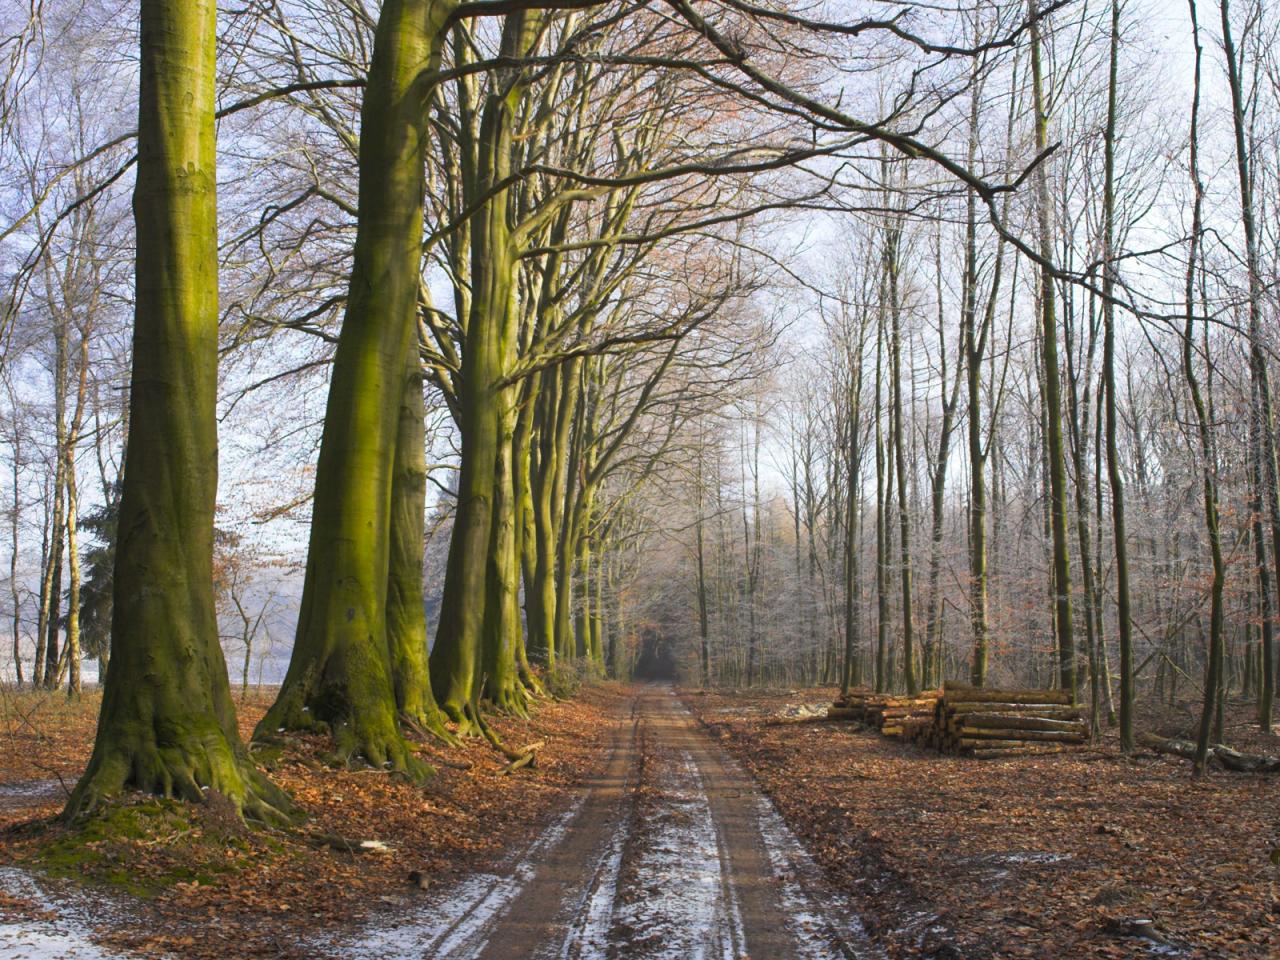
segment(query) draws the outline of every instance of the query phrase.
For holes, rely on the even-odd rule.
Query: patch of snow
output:
[[[557,953],[551,955],[560,960],[595,960],[606,956],[609,931],[612,925],[613,912],[618,891],[618,883],[624,847],[628,831],[628,817],[620,816],[608,843],[598,862],[584,896],[571,905],[572,917],[567,924],[567,933]]]
[[[787,916],[788,927],[799,948],[799,956],[807,960],[824,960],[836,956],[851,958],[885,958],[885,953],[872,942],[852,902],[823,882],[820,870],[766,796],[759,794],[757,801],[757,819],[772,871],[779,884],[780,898]],[[809,891],[822,889],[822,904],[817,903]]]
[[[744,944],[743,928],[736,901],[725,881],[721,842],[700,773],[687,752],[682,752],[674,762],[666,763],[655,781],[662,785],[663,808],[647,823],[643,848],[635,860],[634,901],[618,904],[614,913],[614,928],[624,930],[631,943],[625,955],[653,960],[733,960],[742,955]]]
[[[40,800],[57,796],[62,789],[62,783],[57,779],[43,779],[5,784],[0,784],[0,802],[7,800]]]
[[[367,957],[379,960],[457,960],[478,954],[484,947],[490,930],[534,875],[538,864],[547,851],[559,844],[582,806],[581,797],[528,846],[508,873],[483,873],[474,875],[424,901],[416,908],[417,920],[390,927],[385,919],[340,942],[315,945],[331,955],[351,959]]]
[[[816,717],[825,717],[831,704],[824,702],[819,703],[809,703],[787,704],[776,711],[775,716],[781,719],[806,719]]]
[[[33,924],[29,922],[0,924],[0,955],[8,960],[114,960],[118,955],[105,953],[102,949],[87,941],[83,934],[59,932],[48,920]]]
[[[1044,852],[1027,852],[996,855],[993,859],[1013,864],[1052,864],[1072,859],[1070,854],[1059,854]]]
[[[92,927],[79,909],[64,901],[52,897],[26,872],[16,868],[0,868],[0,890],[16,898],[36,903],[49,916],[38,918],[27,918],[0,923],[0,956],[10,960],[125,960],[125,955],[107,951],[91,942]]]

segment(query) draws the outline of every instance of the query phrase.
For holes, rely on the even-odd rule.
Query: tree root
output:
[[[456,747],[461,745],[461,740],[445,727],[443,717],[438,711],[429,716],[411,716],[405,712],[400,715],[400,722],[412,732],[424,740],[434,738],[444,745],[450,747]]]
[[[546,698],[547,694],[545,686],[527,662],[518,661],[517,665],[519,681],[528,697],[536,699]]]
[[[529,717],[528,704],[528,697],[523,686],[518,682],[510,685],[497,692],[493,699],[494,707],[501,711],[524,719]]]
[[[453,736],[460,741],[464,737],[475,736],[479,731],[472,719],[472,711],[470,705],[459,705],[450,701],[439,704],[440,710],[447,720],[455,724],[456,730]]]
[[[282,730],[329,733],[332,737],[336,753],[347,765],[358,759],[377,769],[383,769],[401,774],[413,782],[421,782],[431,774],[429,767],[416,757],[404,737],[392,711],[380,708],[344,711],[345,715],[329,717],[316,715],[319,705],[308,710],[297,693],[285,696],[284,692],[259,724],[254,735],[255,742],[272,742]]]
[[[131,789],[172,799],[204,804],[213,792],[228,798],[243,819],[269,826],[288,826],[304,818],[287,794],[257,769],[249,758],[233,748],[220,734],[211,744],[209,739],[196,737],[195,741],[203,750],[180,746],[158,746],[151,737],[130,743],[116,743],[96,751],[87,771],[74,789],[60,817],[65,822],[82,822],[111,800]]]

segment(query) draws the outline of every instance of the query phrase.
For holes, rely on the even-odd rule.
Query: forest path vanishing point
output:
[[[418,918],[390,928],[385,924],[320,948],[331,957],[430,960],[739,960],[819,960],[880,957],[849,901],[827,887],[814,863],[749,777],[699,727],[669,686],[639,686],[628,717],[619,719],[607,768],[588,785],[582,797],[503,870],[471,877],[433,893],[414,910]]]

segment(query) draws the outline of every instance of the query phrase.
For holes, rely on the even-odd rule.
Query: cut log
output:
[[[1007,739],[1008,740],[979,738],[961,737],[956,742],[957,747],[962,750],[976,750],[980,751],[993,750],[1019,750],[1040,749],[1043,744],[1023,740]],[[1083,744],[1077,743],[1068,744],[1062,743],[1057,746],[1083,746]]]
[[[1280,772],[1280,758],[1267,755],[1254,755],[1241,753],[1222,744],[1213,746],[1213,755],[1225,768],[1234,772],[1255,773],[1273,773]]]
[[[1064,720],[1024,715],[1017,715],[997,713],[975,713],[962,717],[965,726],[999,729],[1011,729],[1072,732],[1087,735],[1089,731],[1089,725],[1081,720]]]
[[[995,730],[985,727],[960,727],[960,740],[1015,740],[1029,742],[1043,742],[1043,744],[1081,744],[1088,739],[1084,732],[1049,730]]]
[[[994,702],[1020,704],[1071,705],[1071,698],[1069,692],[1050,690],[1003,690],[967,688],[955,692],[947,691],[945,699],[948,704]]]
[[[1273,773],[1280,772],[1280,758],[1264,755],[1255,755],[1245,754],[1221,744],[1211,745],[1208,756],[1232,772],[1257,773]],[[1138,738],[1139,743],[1159,753],[1176,756],[1194,761],[1196,749],[1194,742],[1186,740],[1165,738],[1149,733],[1142,733]]]
[[[1085,709],[1074,706],[1055,704],[1033,704],[1006,702],[973,702],[953,703],[947,700],[941,708],[950,714],[977,713],[975,712],[1012,713],[1063,719],[1084,719],[1086,715]]]
[[[829,708],[826,717],[830,720],[861,720],[863,717],[863,712],[861,708],[849,707],[834,707]]]
[[[1041,755],[1049,755],[1065,753],[1078,753],[1084,745],[1070,744],[1032,744],[1020,743],[1013,747],[979,748],[972,748],[966,752],[969,756],[985,759],[1033,757]]]
[[[1194,759],[1196,751],[1195,743],[1186,740],[1165,738],[1151,733],[1140,733],[1137,740],[1140,744],[1163,754],[1174,755],[1187,759]]]

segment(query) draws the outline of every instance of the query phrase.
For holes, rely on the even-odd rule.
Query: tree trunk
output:
[[[886,242],[885,267],[887,272],[890,301],[891,396],[893,429],[892,433],[897,479],[901,590],[903,613],[902,636],[904,682],[908,693],[914,695],[919,689],[916,678],[913,640],[912,565],[910,542],[910,508],[904,438],[902,392],[901,326],[898,279],[901,227],[900,223],[889,228],[890,232]]]
[[[1203,401],[1194,363],[1195,276],[1202,224],[1203,189],[1198,166],[1198,132],[1202,54],[1194,0],[1189,0],[1195,51],[1194,80],[1190,140],[1190,170],[1193,192],[1192,225],[1185,284],[1186,310],[1182,349],[1183,368],[1195,410],[1201,463],[1204,517],[1212,556],[1211,617],[1203,701],[1194,757],[1194,770],[1197,777],[1206,775],[1210,748],[1210,732],[1218,694],[1221,660],[1225,567],[1220,538],[1215,459],[1208,415]]]
[[[400,406],[391,495],[390,546],[386,609],[386,635],[396,707],[400,715],[441,736],[447,736],[432,692],[428,668],[427,633],[423,594],[423,557],[425,541],[426,479],[425,434],[425,409],[421,366],[416,349],[408,354]]]
[[[1047,263],[1052,258],[1051,211],[1046,163],[1042,162],[1035,171],[1039,252],[1042,259],[1040,283],[1041,315],[1041,342],[1046,413],[1046,440],[1053,553],[1053,581],[1056,641],[1060,686],[1074,695],[1076,687],[1076,658],[1073,629],[1068,526],[1068,505],[1058,351],[1054,280]],[[1048,116],[1045,98],[1041,51],[1040,11],[1036,0],[1029,0],[1029,9],[1036,152],[1040,154],[1048,148]]]
[[[1273,558],[1277,585],[1280,589],[1280,483],[1277,479],[1275,433],[1266,347],[1262,335],[1264,285],[1262,276],[1253,197],[1254,182],[1245,101],[1246,97],[1233,38],[1229,0],[1220,0],[1223,48],[1232,106],[1232,120],[1248,278],[1250,371],[1253,387],[1251,417],[1256,435],[1256,459],[1261,465],[1261,490],[1270,516]],[[1268,649],[1264,655],[1263,693],[1260,701],[1259,722],[1264,731],[1271,732],[1274,706],[1274,653]]]
[[[20,645],[21,629],[21,602],[17,577],[19,553],[19,533],[21,510],[20,468],[21,464],[21,435],[16,420],[14,424],[12,474],[13,500],[10,522],[11,543],[10,562],[10,590],[12,609],[12,645],[16,685],[20,688],[24,680]]]
[[[258,727],[258,736],[269,737],[279,728],[327,728],[340,753],[413,774],[423,770],[401,736],[386,632],[391,529],[391,495],[407,357],[416,343],[421,249],[428,84],[423,81],[438,67],[443,26],[454,5],[450,0],[388,0],[381,8],[361,115],[359,217],[347,306],[333,367],[317,472],[308,560],[293,656],[279,696]]]
[[[515,555],[513,446],[516,413],[514,388],[505,382],[517,353],[515,269],[517,265],[508,187],[496,188],[510,179],[515,141],[516,109],[526,85],[518,74],[504,76],[489,95],[482,111],[475,168],[467,200],[480,205],[471,222],[469,260],[471,299],[461,366],[458,398],[461,457],[457,509],[446,571],[440,623],[431,657],[432,682],[441,709],[463,727],[480,722],[475,712],[482,685],[500,691],[499,701],[513,695],[514,649],[512,631],[519,626],[517,591],[518,559]],[[500,48],[506,57],[524,56],[536,42],[540,14],[523,11],[507,15]]]
[[[1135,686],[1124,485],[1120,467],[1117,434],[1117,407],[1115,377],[1114,310],[1113,294],[1115,281],[1114,248],[1114,181],[1119,33],[1119,0],[1112,0],[1107,121],[1105,134],[1104,233],[1103,310],[1104,314],[1103,375],[1104,380],[1103,401],[1105,410],[1107,471],[1111,497],[1111,508],[1116,571],[1116,594],[1120,656],[1120,709],[1119,714],[1121,749],[1130,753],[1134,748],[1133,718],[1135,697]]]
[[[83,814],[126,787],[202,802],[206,789],[228,796],[246,815],[265,820],[281,820],[290,810],[289,799],[254,768],[239,738],[225,662],[219,644],[213,593],[213,527],[217,474],[216,399],[217,377],[217,250],[214,121],[216,12],[213,0],[142,0],[138,162],[134,206],[137,229],[136,302],[128,443],[118,530],[111,644],[116,666],[108,673],[93,755],[63,814],[68,818]]]

